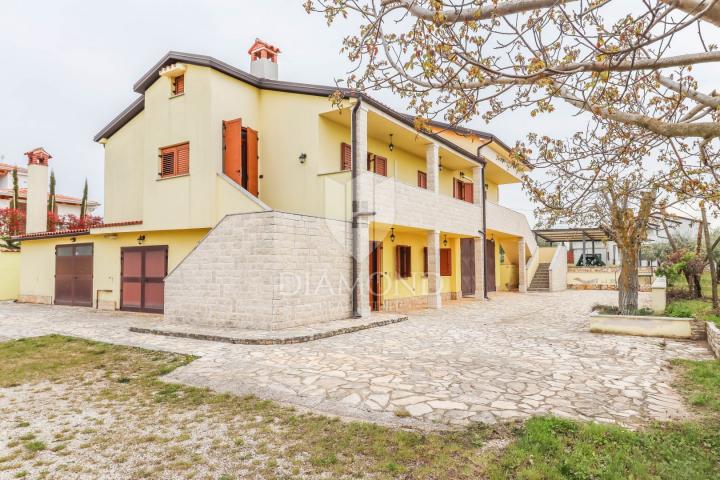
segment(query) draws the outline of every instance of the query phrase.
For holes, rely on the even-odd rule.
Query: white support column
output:
[[[357,282],[355,290],[355,300],[357,307],[357,313],[362,317],[370,316],[369,293],[369,285],[370,281],[369,272],[369,218],[364,215],[358,215],[353,225],[353,235],[355,246],[353,255],[356,262],[357,276]],[[354,180],[355,198],[358,204],[353,206],[353,213],[367,213],[373,208],[370,204],[370,193],[367,182],[367,123],[368,109],[362,104],[355,115],[355,147],[352,153],[354,166],[357,176]]]
[[[437,194],[439,190],[439,145],[435,143],[432,143],[426,146],[426,161],[427,189]]]
[[[528,285],[527,284],[526,256],[525,251],[525,240],[521,238],[518,242],[518,265],[519,287],[519,292],[523,293],[527,292]]]
[[[427,237],[428,263],[428,308],[442,308],[440,265],[440,232],[436,230],[428,232]]]

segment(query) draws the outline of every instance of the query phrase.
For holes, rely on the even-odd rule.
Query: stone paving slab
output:
[[[160,316],[98,311],[84,308],[13,304],[0,304],[0,336],[15,338],[56,333],[133,346],[195,355],[201,358],[167,375],[166,380],[238,394],[250,394],[323,412],[384,423],[410,422],[421,426],[462,425],[475,421],[491,423],[546,414],[636,427],[649,421],[685,418],[689,414],[681,396],[672,387],[673,377],[668,363],[672,358],[713,359],[705,342],[699,342],[589,333],[589,312],[594,303],[616,303],[618,293],[609,291],[567,291],[549,293],[495,294],[489,302],[456,301],[441,310],[414,311],[405,322],[306,343],[286,345],[236,345],[129,332],[129,327],[159,328],[163,322]],[[649,303],[649,295],[641,294],[641,303]],[[396,417],[400,413],[410,415],[409,419]]]
[[[277,330],[255,330],[224,327],[197,326],[181,324],[163,324],[156,328],[138,327],[132,326],[128,329],[132,332],[227,343],[249,345],[279,345],[309,342],[344,334],[354,333],[363,330],[390,325],[408,320],[407,315],[395,315],[379,313],[373,313],[370,317],[359,319],[349,319],[311,324],[299,327],[288,328]]]

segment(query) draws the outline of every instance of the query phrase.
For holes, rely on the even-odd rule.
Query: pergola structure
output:
[[[533,231],[535,235],[536,239],[542,239],[548,242],[552,245],[555,243],[564,243],[569,242],[572,248],[572,242],[582,242],[583,246],[583,257],[587,251],[587,241],[591,242],[591,253],[595,254],[595,242],[606,242],[611,239],[604,229],[600,227],[589,227],[587,228],[570,228],[548,229],[538,229]]]

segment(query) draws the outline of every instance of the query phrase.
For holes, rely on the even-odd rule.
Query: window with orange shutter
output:
[[[163,148],[160,151],[160,161],[159,176],[162,178],[189,174],[189,164],[190,160],[189,155],[189,142],[177,145]]]
[[[418,187],[422,188],[427,189],[427,176],[426,172],[420,171],[417,172],[418,180],[417,178],[418,186]]]
[[[374,159],[374,172],[379,175],[387,176],[387,158],[380,156],[376,155]]]
[[[352,153],[351,146],[348,144],[343,142],[341,145],[341,171],[351,170],[352,166]]]
[[[450,248],[440,248],[440,276],[452,276],[452,252]]]
[[[424,247],[423,251],[424,259],[423,270],[424,276],[428,276],[428,248]]]
[[[463,186],[464,191],[463,194],[463,200],[468,201],[466,202],[472,203],[474,202],[473,183],[464,183]]]
[[[180,75],[178,76],[173,78],[172,87],[172,94],[175,95],[179,95],[184,93],[184,75]]]

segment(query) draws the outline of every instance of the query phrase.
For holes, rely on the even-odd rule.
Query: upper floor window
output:
[[[173,78],[172,81],[172,94],[175,95],[179,95],[184,93],[184,75],[180,75],[178,76]]]
[[[421,188],[427,189],[427,176],[426,172],[421,171],[417,171],[417,186]]]
[[[383,176],[387,176],[387,158],[368,152],[367,157],[367,170]]]
[[[462,200],[466,201],[470,203],[474,203],[473,183],[469,182],[464,182],[457,178],[453,178],[453,197]]]
[[[168,147],[162,148],[160,152],[160,163],[159,176],[162,178],[189,174],[189,142]]]

